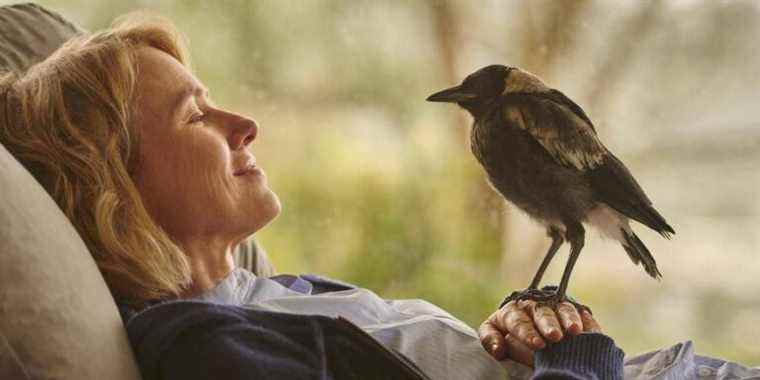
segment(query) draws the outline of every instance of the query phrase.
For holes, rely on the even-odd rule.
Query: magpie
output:
[[[546,228],[551,244],[527,290],[512,293],[502,302],[502,306],[512,300],[532,299],[551,306],[568,299],[566,293],[571,273],[585,242],[585,225],[596,228],[604,236],[618,241],[634,264],[641,264],[648,275],[656,279],[661,278],[661,274],[651,253],[631,228],[629,221],[634,220],[669,238],[676,233],[657,210],[626,167],[600,140],[592,122],[583,109],[561,92],[548,86],[537,76],[519,68],[491,64],[467,76],[461,84],[429,95],[427,101],[456,103],[475,118],[470,136],[471,150],[484,169],[491,184],[502,196]],[[558,287],[539,289],[539,284],[547,267],[557,251],[566,241],[570,246],[570,254]]]

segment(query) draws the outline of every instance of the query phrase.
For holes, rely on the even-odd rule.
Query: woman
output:
[[[568,335],[587,333],[538,352],[539,376],[556,378],[563,365],[573,373],[621,375],[622,352],[598,332],[598,326],[589,314],[579,315],[571,305],[563,305],[556,312],[530,303],[509,304],[489,317],[480,328],[480,335],[444,311],[422,300],[385,301],[370,291],[319,278],[263,279],[234,266],[231,248],[278,216],[280,201],[267,185],[266,176],[249,148],[259,135],[259,126],[251,119],[225,110],[212,102],[206,89],[189,70],[179,34],[167,20],[133,14],[118,21],[110,30],[74,39],[21,77],[7,73],[2,79],[0,140],[32,173],[57,202],[89,247],[115,299],[134,317],[128,323],[129,334],[145,378],[193,378],[216,377],[239,378],[261,375],[271,378],[426,378],[504,378],[506,368],[493,359],[508,356],[531,366],[533,352]],[[568,348],[591,353],[592,361],[573,361]]]

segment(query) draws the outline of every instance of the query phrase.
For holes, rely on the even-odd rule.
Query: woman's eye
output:
[[[190,119],[189,124],[203,123],[201,122],[203,122],[206,115],[202,113],[199,113],[195,115]]]

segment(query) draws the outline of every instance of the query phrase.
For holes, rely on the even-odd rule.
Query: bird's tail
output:
[[[641,263],[647,273],[653,278],[658,279],[662,277],[662,276],[657,267],[655,259],[647,248],[633,231],[620,228],[621,232],[625,240],[626,241],[621,244],[635,265]]]
[[[638,206],[638,210],[640,218],[638,220],[654,230],[667,239],[670,239],[672,235],[676,235],[674,229],[668,224],[663,216],[651,205],[645,205],[643,204]]]

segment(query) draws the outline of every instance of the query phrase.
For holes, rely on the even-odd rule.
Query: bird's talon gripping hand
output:
[[[593,314],[589,307],[578,302],[570,296],[560,296],[558,293],[558,288],[555,286],[547,286],[541,289],[534,289],[530,288],[520,291],[514,291],[502,301],[499,307],[500,308],[512,301],[516,301],[531,300],[536,302],[538,306],[547,306],[556,311],[558,305],[562,302],[567,302],[571,304],[579,311],[585,310],[589,312],[589,314]]]
[[[557,305],[562,302],[566,302],[572,304],[579,312],[586,311],[593,316],[591,309],[587,306],[579,303],[570,297],[565,296],[562,300],[556,300],[551,303],[544,303],[539,301],[538,304],[543,307],[544,305],[549,306],[555,311]]]

